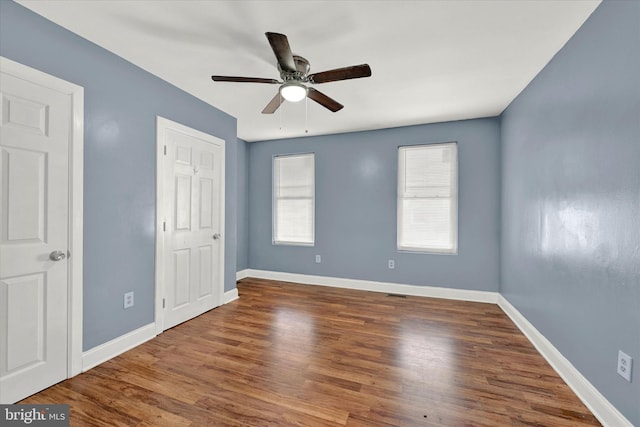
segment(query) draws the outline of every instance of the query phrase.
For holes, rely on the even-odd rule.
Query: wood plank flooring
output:
[[[600,424],[496,305],[414,297],[398,297],[385,294],[244,278],[238,285],[240,299],[167,331],[156,338],[89,371],[25,399],[22,403],[70,403],[72,426],[412,426],[446,427],[467,426],[591,426]]]

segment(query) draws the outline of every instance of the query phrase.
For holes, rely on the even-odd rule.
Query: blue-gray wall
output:
[[[156,155],[156,116],[159,115],[226,140],[226,205],[225,290],[235,288],[236,254],[236,120],[113,54],[48,21],[11,1],[0,0],[0,55],[85,87],[84,226],[84,325],[83,348],[87,350],[154,321],[154,283]],[[123,292],[134,291],[136,304],[132,309],[123,310]]]
[[[251,208],[249,219],[249,266],[254,269],[410,284],[440,286],[462,289],[497,291],[499,271],[499,213],[500,167],[499,120],[494,118],[406,127],[353,133],[251,143],[249,161],[249,197]],[[444,142],[458,141],[459,173],[459,239],[457,255],[428,254],[397,252],[396,245],[397,146]],[[281,154],[315,152],[316,190],[315,247],[272,245],[272,156]],[[388,259],[395,259],[395,270],[388,269]],[[320,264],[315,263],[315,254],[323,256]]]
[[[634,424],[640,425],[640,1],[604,1],[577,33],[508,108],[502,118],[502,191],[501,292],[602,393]],[[634,357],[633,383],[628,383],[615,373],[618,348]]]

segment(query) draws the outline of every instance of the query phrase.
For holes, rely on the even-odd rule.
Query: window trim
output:
[[[398,252],[408,252],[424,254],[457,255],[459,243],[458,240],[458,230],[459,226],[458,221],[459,193],[459,166],[458,145],[457,141],[452,141],[448,142],[429,143],[399,146],[397,148],[398,163],[397,178],[397,194],[396,241],[396,247]],[[452,248],[419,247],[402,245],[400,241],[402,225],[402,202],[405,198],[403,195],[403,187],[404,179],[401,175],[404,169],[403,165],[402,150],[414,148],[426,147],[445,146],[454,146],[455,161],[452,166],[451,175],[451,194],[450,199],[452,203],[452,207],[450,215],[450,225],[452,233]],[[433,197],[420,197],[425,199],[429,198],[436,199]]]
[[[315,152],[305,152],[301,153],[276,154],[272,156],[272,232],[272,245],[285,246],[304,246],[311,247],[315,246],[315,222],[316,216],[315,207],[316,181]],[[294,157],[303,157],[305,156],[312,156],[313,162],[313,168],[312,175],[313,181],[311,198],[312,204],[311,211],[312,215],[311,222],[311,242],[294,242],[276,239],[277,225],[277,202],[276,187],[277,183],[276,162],[277,158]]]

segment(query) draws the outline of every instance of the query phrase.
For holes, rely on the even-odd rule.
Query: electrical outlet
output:
[[[124,308],[126,309],[134,306],[134,292],[132,291],[133,292],[128,292],[124,294]]]
[[[388,268],[390,269],[394,269],[395,267],[395,261],[393,260],[388,260]]]
[[[317,263],[321,263],[321,255],[317,254],[316,256],[315,254],[315,262]]]
[[[619,350],[618,354],[617,373],[621,376],[627,381],[631,382],[632,363],[633,359],[628,355],[623,352],[624,351]]]

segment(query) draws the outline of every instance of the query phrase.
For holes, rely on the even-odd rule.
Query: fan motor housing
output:
[[[292,73],[284,71],[280,68],[279,64],[276,65],[283,81],[306,81],[306,77],[310,70],[310,65],[308,60],[298,55],[293,55],[293,57],[297,71]]]

